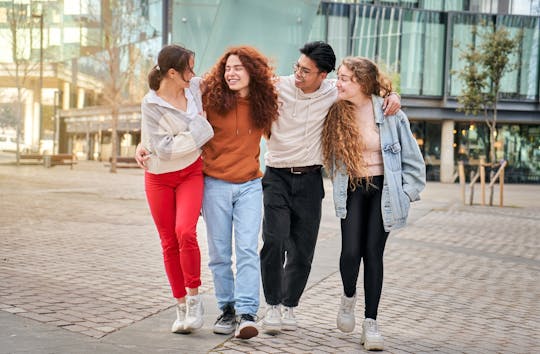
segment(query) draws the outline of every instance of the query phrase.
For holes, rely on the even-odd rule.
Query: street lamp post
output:
[[[39,120],[38,125],[39,123],[38,144],[42,143],[41,142],[41,135],[43,115],[43,98],[42,100],[43,92],[42,94],[43,88],[43,47],[43,23],[44,25],[43,16],[43,9],[41,8],[38,14],[32,14],[32,18],[39,18],[40,28],[40,64],[39,87]],[[39,150],[39,145],[38,148]]]

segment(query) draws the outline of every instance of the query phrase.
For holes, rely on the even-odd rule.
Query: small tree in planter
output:
[[[506,27],[495,28],[493,23],[487,24],[481,22],[480,26],[473,26],[473,39],[478,37],[480,43],[476,45],[474,39],[461,54],[460,58],[464,60],[465,66],[460,70],[454,72],[464,84],[463,92],[458,96],[459,111],[463,111],[467,114],[477,115],[482,111],[490,133],[490,142],[489,161],[495,164],[495,147],[497,116],[497,108],[501,86],[501,80],[505,74],[514,70],[518,67],[518,63],[510,64],[510,54],[520,51],[521,36],[523,35],[521,31],[513,38]]]

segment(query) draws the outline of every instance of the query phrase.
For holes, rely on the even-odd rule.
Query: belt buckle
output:
[[[301,175],[303,173],[300,171],[295,171],[293,166],[292,168],[291,166],[290,171],[291,174]]]

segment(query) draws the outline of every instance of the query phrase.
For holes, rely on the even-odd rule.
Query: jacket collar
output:
[[[384,115],[382,107],[383,103],[384,100],[380,97],[375,95],[372,95],[372,100],[374,109],[375,121],[376,124],[383,124],[385,119],[384,120]]]

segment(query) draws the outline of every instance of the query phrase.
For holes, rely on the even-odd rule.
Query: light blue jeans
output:
[[[259,308],[260,264],[258,252],[258,241],[262,215],[262,187],[260,178],[243,183],[236,184],[205,176],[203,204],[203,215],[206,225],[207,231],[209,258],[209,267],[213,276],[216,297],[220,310],[229,303],[234,305],[237,314],[256,314]],[[236,261],[236,280],[233,273],[232,263],[233,229]]]

